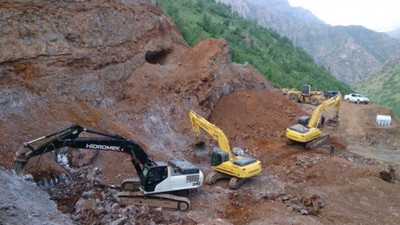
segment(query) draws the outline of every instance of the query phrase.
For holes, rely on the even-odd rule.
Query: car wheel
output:
[[[360,104],[360,100],[358,98],[356,103],[359,104]]]

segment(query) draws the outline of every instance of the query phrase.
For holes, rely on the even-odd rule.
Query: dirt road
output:
[[[384,107],[373,104],[368,105],[349,103],[342,101],[340,109],[340,126],[336,129],[331,129],[327,128],[325,131],[340,140],[342,140],[346,143],[348,151],[368,157],[380,159],[391,163],[400,164],[400,131],[399,126],[400,124],[398,118],[393,115],[390,110]],[[390,115],[392,118],[392,124],[389,126],[381,126],[376,123],[376,116],[379,115]]]

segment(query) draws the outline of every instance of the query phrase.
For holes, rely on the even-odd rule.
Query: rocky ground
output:
[[[26,180],[12,172],[8,172],[1,168],[0,169],[0,187],[2,191],[0,198],[0,224],[34,224],[38,225],[43,224],[73,224],[72,220],[70,219],[68,215],[64,214],[57,210],[57,203],[50,199],[49,194],[44,190],[38,187],[36,183],[34,183],[32,177],[27,176]]]
[[[97,1],[72,2],[24,1],[4,1],[0,3],[1,16],[0,43],[5,43],[0,51],[0,166],[7,170],[11,168],[14,154],[23,143],[75,123],[85,127],[120,134],[139,142],[154,160],[166,161],[172,158],[185,158],[201,168],[204,174],[210,173],[209,156],[216,142],[206,134],[200,135],[208,147],[201,155],[191,149],[196,140],[190,127],[188,111],[193,110],[221,128],[227,136],[232,147],[238,147],[261,161],[263,169],[261,174],[247,181],[239,191],[229,190],[227,182],[222,181],[213,186],[205,185],[189,195],[193,207],[188,213],[155,208],[119,205],[115,196],[122,180],[136,176],[129,158],[124,154],[73,149],[67,149],[68,166],[57,163],[55,154],[46,154],[29,161],[26,174],[31,174],[38,187],[7,172],[1,172],[2,197],[0,215],[6,225],[17,221],[42,221],[49,224],[73,223],[78,224],[372,224],[397,224],[400,219],[400,209],[398,177],[399,165],[399,121],[393,117],[393,125],[386,127],[377,126],[374,122],[376,114],[391,114],[387,109],[374,105],[341,104],[340,123],[338,129],[324,128],[324,132],[331,134],[330,143],[317,150],[306,151],[300,146],[287,146],[284,135],[285,129],[296,122],[298,116],[311,113],[314,106],[291,103],[248,63],[241,65],[230,62],[229,46],[225,40],[208,39],[200,42],[192,48],[187,45],[172,22],[164,16],[153,1]],[[19,185],[27,185],[39,199],[26,197]],[[44,217],[41,212],[46,211],[53,212],[60,216]],[[55,211],[56,204],[48,203],[49,197],[42,190],[46,191],[57,204],[59,212]],[[329,153],[329,144],[333,144],[337,147],[332,157]],[[36,204],[27,211],[21,204]]]

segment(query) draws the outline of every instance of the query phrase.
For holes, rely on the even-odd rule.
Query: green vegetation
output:
[[[243,63],[247,61],[260,71],[267,79],[277,87],[284,87],[300,89],[303,84],[311,84],[313,89],[326,91],[331,90],[339,90],[343,93],[348,93],[352,91],[349,85],[339,81],[328,73],[324,67],[316,65],[311,57],[301,48],[294,46],[291,40],[285,37],[281,37],[277,32],[259,25],[254,21],[244,19],[235,12],[233,13],[230,7],[212,0],[157,0],[164,13],[170,17],[180,30],[187,42],[192,46],[202,39],[209,38],[224,38],[228,41],[231,54],[232,62]]]
[[[371,99],[371,101],[378,103],[378,104],[386,106],[392,110],[395,115],[400,118],[400,60],[389,67],[385,69],[381,72],[377,74],[370,76],[361,81],[353,87],[356,91],[364,94]]]

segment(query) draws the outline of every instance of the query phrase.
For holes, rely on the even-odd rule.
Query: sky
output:
[[[400,0],[288,0],[291,6],[298,7],[302,7],[309,10],[321,20],[328,24],[333,26],[336,25],[361,25],[369,29],[381,32],[390,31],[400,27]]]

